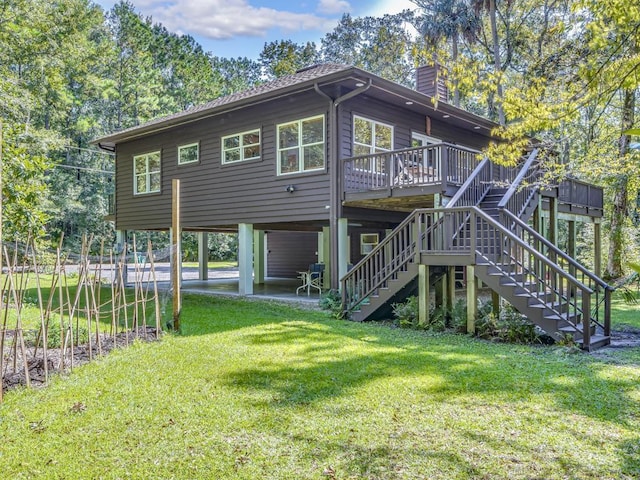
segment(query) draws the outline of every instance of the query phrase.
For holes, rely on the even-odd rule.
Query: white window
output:
[[[412,132],[412,147],[421,147],[439,143],[441,143],[441,140],[420,133]]]
[[[308,118],[278,125],[277,129],[278,159],[278,175],[317,170],[323,169],[325,165],[325,124],[324,115]]]
[[[361,117],[354,116],[354,133],[353,137],[354,141],[353,152],[353,156],[357,156],[366,155],[393,150],[393,127],[389,125]]]
[[[199,161],[199,143],[191,143],[193,144],[183,145],[178,147],[178,164],[183,165],[183,164],[194,163]]]
[[[133,157],[134,169],[134,194],[144,194],[160,192],[161,182],[161,152],[157,151],[135,156]]]
[[[260,158],[260,129],[249,131],[222,137],[222,164],[227,164],[250,160],[255,160]]]
[[[365,255],[369,253],[378,245],[379,241],[379,234],[361,234],[360,239],[360,250],[362,255]]]

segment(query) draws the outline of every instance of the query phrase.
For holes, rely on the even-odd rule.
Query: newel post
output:
[[[591,321],[591,315],[590,311],[591,301],[591,294],[583,290],[582,295],[582,310],[583,332],[583,349],[590,350],[590,346],[591,342],[590,339],[591,333],[590,329]]]
[[[445,193],[447,189],[447,185],[449,173],[449,159],[448,161],[449,154],[448,147],[444,144],[440,146],[441,150],[441,167],[440,171],[442,186],[442,192]]]

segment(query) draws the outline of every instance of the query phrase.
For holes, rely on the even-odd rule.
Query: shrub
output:
[[[415,296],[410,296],[403,302],[393,303],[392,306],[393,314],[399,326],[404,328],[409,327],[413,327],[417,325],[418,313],[418,298]]]
[[[334,289],[331,289],[321,296],[319,301],[319,305],[321,309],[329,311],[332,317],[339,319],[344,318],[344,313],[342,309],[342,297],[339,291]]]
[[[475,335],[480,338],[490,340],[524,344],[542,343],[542,339],[535,326],[510,305],[505,306],[501,309],[500,318],[496,317],[491,307],[491,301],[481,307],[479,317],[476,323],[476,328]]]

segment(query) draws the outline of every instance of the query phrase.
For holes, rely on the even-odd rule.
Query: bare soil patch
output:
[[[66,373],[73,367],[77,367],[111,351],[116,348],[123,348],[138,340],[146,342],[156,341],[158,336],[155,328],[147,326],[114,335],[102,334],[100,338],[100,349],[94,339],[90,349],[88,343],[73,347],[73,363],[71,362],[71,351],[67,348],[64,354],[64,365],[61,369],[61,360],[62,352],[60,348],[48,348],[47,353],[47,364],[49,376],[58,373]],[[2,373],[2,387],[3,391],[27,384],[23,357],[19,354],[14,356],[9,348],[5,348],[3,365],[4,369]],[[34,347],[29,347],[26,358],[31,385],[35,387],[46,385],[44,350],[40,347],[34,356]],[[13,332],[7,332],[7,337],[11,337]]]

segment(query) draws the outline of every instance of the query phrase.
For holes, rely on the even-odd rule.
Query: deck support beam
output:
[[[475,265],[466,265],[466,279],[467,315],[467,333],[472,334],[475,332],[475,322],[477,317],[478,309],[477,303],[478,299],[477,282],[475,274]]]
[[[455,303],[455,266],[449,266],[447,270],[446,279],[446,308],[450,315],[452,313]]]
[[[253,275],[254,273],[253,282],[255,284],[264,284],[265,280],[265,234],[264,230],[254,230],[253,235]]]
[[[349,248],[348,225],[348,219],[344,218],[339,218],[338,221],[338,279],[340,279],[348,272],[349,254]]]
[[[496,319],[500,317],[501,304],[500,303],[500,295],[496,292],[492,290],[492,309],[493,313],[496,318]]]
[[[594,274],[601,278],[602,268],[602,247],[601,230],[601,226],[600,222],[596,222],[593,224],[594,234]]]
[[[123,282],[126,286],[127,282],[128,270],[126,260],[126,251],[123,250],[128,247],[127,242],[127,230],[116,230],[116,253],[119,255],[124,253],[125,257],[125,261],[120,264],[119,259],[115,258],[116,264],[116,284],[120,282],[121,277]],[[122,268],[122,272],[118,271]]]
[[[321,235],[322,235],[322,244],[318,247],[322,249],[319,252],[319,262],[321,257],[322,259],[321,263],[325,263],[325,270],[323,276],[323,290],[326,289],[327,290],[331,288],[331,269],[332,267],[330,251],[331,238],[330,229],[329,227],[323,227]]]
[[[419,291],[418,300],[418,326],[423,327],[427,325],[429,321],[429,307],[428,303],[429,297],[429,266],[423,264],[419,264],[418,267]]]
[[[197,232],[198,252],[198,279],[202,281],[208,280],[208,261],[209,257],[208,244],[208,232]]]
[[[254,294],[253,292],[253,224],[238,224],[238,262],[239,274],[238,293],[243,296]]]

